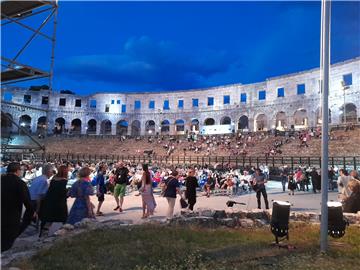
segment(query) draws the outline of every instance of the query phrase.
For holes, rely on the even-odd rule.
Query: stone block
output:
[[[245,219],[240,219],[239,221],[239,225],[244,228],[249,228],[254,227],[254,221],[251,219],[247,218]]]
[[[76,228],[72,225],[70,224],[64,224],[61,229],[63,229],[69,231],[73,230]]]
[[[269,215],[268,212],[260,209],[254,209],[250,211],[249,211],[246,216],[247,218],[252,219],[269,219]]]
[[[270,224],[269,223],[267,220],[261,219],[255,219],[254,221],[254,225],[257,227],[261,228]]]
[[[221,219],[218,219],[217,223],[222,226],[224,226],[228,227],[233,228],[237,226],[237,219],[229,218],[225,218]]]
[[[79,222],[75,223],[74,226],[76,228],[87,228],[94,227],[97,222],[97,221],[98,220],[94,219],[85,218]]]
[[[350,224],[360,224],[360,214],[348,213],[344,213],[344,217],[349,223]]]
[[[213,218],[218,219],[223,219],[227,217],[225,210],[215,210],[214,215],[213,213]]]
[[[213,217],[214,213],[214,210],[207,208],[199,208],[198,211],[199,215],[198,213],[198,216],[209,217]]]

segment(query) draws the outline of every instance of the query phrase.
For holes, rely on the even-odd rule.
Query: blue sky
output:
[[[55,56],[54,89],[70,89],[82,95],[101,91],[118,92],[176,90],[208,87],[236,83],[250,83],[262,81],[270,77],[305,70],[319,66],[320,23],[321,2],[151,2],[59,2],[57,37]],[[360,2],[332,2],[332,24],[331,59],[333,63],[360,56]],[[45,54],[50,52],[50,47],[40,38],[35,41],[21,60],[44,68],[48,66],[49,61]],[[19,43],[19,37],[28,37],[29,33],[2,28],[2,52],[13,55]],[[32,81],[31,85],[42,83],[38,81]]]

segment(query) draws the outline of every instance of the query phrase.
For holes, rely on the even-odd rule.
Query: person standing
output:
[[[41,221],[39,237],[40,237],[48,221],[50,223],[55,222],[67,223],[66,222],[68,216],[67,199],[67,193],[66,184],[67,186],[69,168],[65,165],[59,166],[57,174],[51,179],[50,185],[43,202],[40,208],[39,218]]]
[[[196,203],[196,188],[199,187],[197,178],[195,176],[195,171],[192,167],[188,170],[188,174],[185,180],[185,182],[186,190],[185,195],[188,201],[189,207],[190,210],[193,211],[193,208]]]
[[[334,191],[334,187],[335,189],[333,181],[335,176],[335,172],[333,167],[331,167],[328,172],[329,189],[329,190]]]
[[[143,215],[142,218],[146,218],[153,214],[156,206],[155,200],[153,195],[152,182],[151,176],[147,164],[143,164],[142,166],[143,170],[143,174],[141,180],[142,185],[141,186],[139,190],[141,192],[142,200]]]
[[[267,181],[265,178],[265,176],[258,167],[255,171],[255,173],[252,178],[253,178],[253,186],[257,187],[256,188],[256,195],[257,199],[258,209],[261,209],[261,193],[263,196],[266,208],[267,209],[269,209],[269,206],[265,184]]]
[[[317,193],[316,189],[317,190],[320,183],[320,176],[317,171],[315,167],[314,167],[310,173],[311,181],[312,183],[314,195],[315,194]]]
[[[114,197],[116,202],[116,206],[113,211],[119,210],[120,213],[124,210],[122,208],[124,200],[124,197],[126,193],[126,188],[128,181],[129,170],[124,166],[123,162],[119,162],[118,164],[118,168],[116,168],[115,173],[115,177],[114,181],[115,181],[114,193]],[[119,199],[120,196],[120,201]]]
[[[69,192],[69,197],[76,198],[73,204],[68,217],[67,223],[74,225],[76,223],[80,221],[85,218],[94,218],[94,213],[93,211],[94,205],[91,203],[89,195],[93,195],[94,190],[92,185],[87,179],[89,178],[91,171],[88,167],[84,167],[79,170],[78,177],[80,178],[73,184]]]
[[[297,186],[297,184],[295,180],[293,175],[289,175],[288,178],[288,189],[290,190],[289,195],[294,195],[294,192]]]
[[[347,171],[344,169],[340,169],[339,172],[340,175],[337,182],[339,188],[339,192],[338,199],[341,201],[343,201],[351,195],[351,192],[349,188],[348,187],[349,181],[351,180],[351,176],[349,176]]]
[[[5,251],[11,248],[15,240],[20,234],[22,207],[24,205],[26,210],[25,213],[30,217],[36,217],[36,213],[34,211],[31,203],[29,191],[25,183],[21,179],[21,168],[20,163],[15,162],[9,164],[7,167],[7,174],[1,177],[1,252]]]
[[[173,217],[174,208],[176,200],[176,195],[181,193],[180,192],[180,185],[178,181],[178,171],[174,170],[173,170],[170,175],[165,181],[165,185],[164,196],[167,200],[168,204],[167,218],[169,219]]]
[[[100,165],[96,177],[96,195],[98,199],[98,204],[96,214],[96,216],[102,216],[103,214],[100,210],[103,203],[105,199],[105,195],[107,191],[106,184],[105,186],[105,181],[106,169],[107,171],[106,165]]]
[[[343,206],[344,212],[349,213],[358,213],[356,212],[360,211],[360,181],[352,179],[352,180],[349,181],[348,186],[349,190],[351,191],[351,195],[347,198],[344,201]]]
[[[350,173],[351,179],[360,181],[360,179],[359,172],[356,170],[352,170]]]
[[[31,201],[33,208],[37,214],[38,217],[40,210],[40,209],[46,194],[48,190],[49,184],[49,179],[53,176],[54,172],[54,168],[53,165],[49,164],[45,164],[42,168],[42,175],[38,176],[39,177],[34,178],[29,189],[31,200]],[[25,214],[21,226],[20,231],[20,235],[26,229],[31,222],[32,220],[32,215]]]
[[[286,184],[288,181],[288,180],[285,173],[283,172],[281,172],[280,177],[282,185],[283,192],[285,192]]]

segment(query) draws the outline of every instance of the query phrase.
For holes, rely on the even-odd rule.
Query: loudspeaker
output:
[[[273,207],[271,220],[270,224],[272,233],[274,234],[276,238],[276,242],[278,243],[278,237],[282,237],[286,236],[288,240],[288,228],[289,222],[290,208],[291,204],[289,202],[279,201],[274,201],[273,203]]]
[[[347,227],[348,223],[345,219],[344,221],[342,205],[340,202],[327,202],[328,210],[328,233],[331,237],[338,238],[342,237],[345,233],[346,225]]]

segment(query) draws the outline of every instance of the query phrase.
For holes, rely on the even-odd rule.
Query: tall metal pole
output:
[[[346,95],[346,88],[344,84],[343,88],[344,94],[344,102],[343,115],[343,119],[345,125],[346,123],[346,99],[345,101]]]
[[[57,22],[58,8],[58,3],[56,0],[53,6],[54,11],[53,18],[53,32],[52,41],[51,58],[50,67],[49,86],[49,90],[48,107],[46,115],[47,123],[46,131],[44,135],[46,137],[49,131],[50,125],[50,103],[52,98],[53,92],[53,86],[54,66],[55,51],[56,39]]]
[[[328,248],[328,209],[327,205],[328,197],[328,126],[328,116],[329,112],[328,107],[329,80],[330,60],[330,32],[331,0],[322,0],[321,15],[321,40],[320,73],[320,77],[323,82],[322,85],[322,141],[321,150],[322,154],[321,171],[321,188],[322,192],[321,211],[321,215],[320,252],[326,252]]]
[[[54,7],[53,22],[53,29],[52,44],[51,57],[50,70],[49,83],[49,87],[50,91],[52,91],[53,83],[54,63],[55,53],[56,38],[57,22],[58,9],[57,2],[56,2]]]

